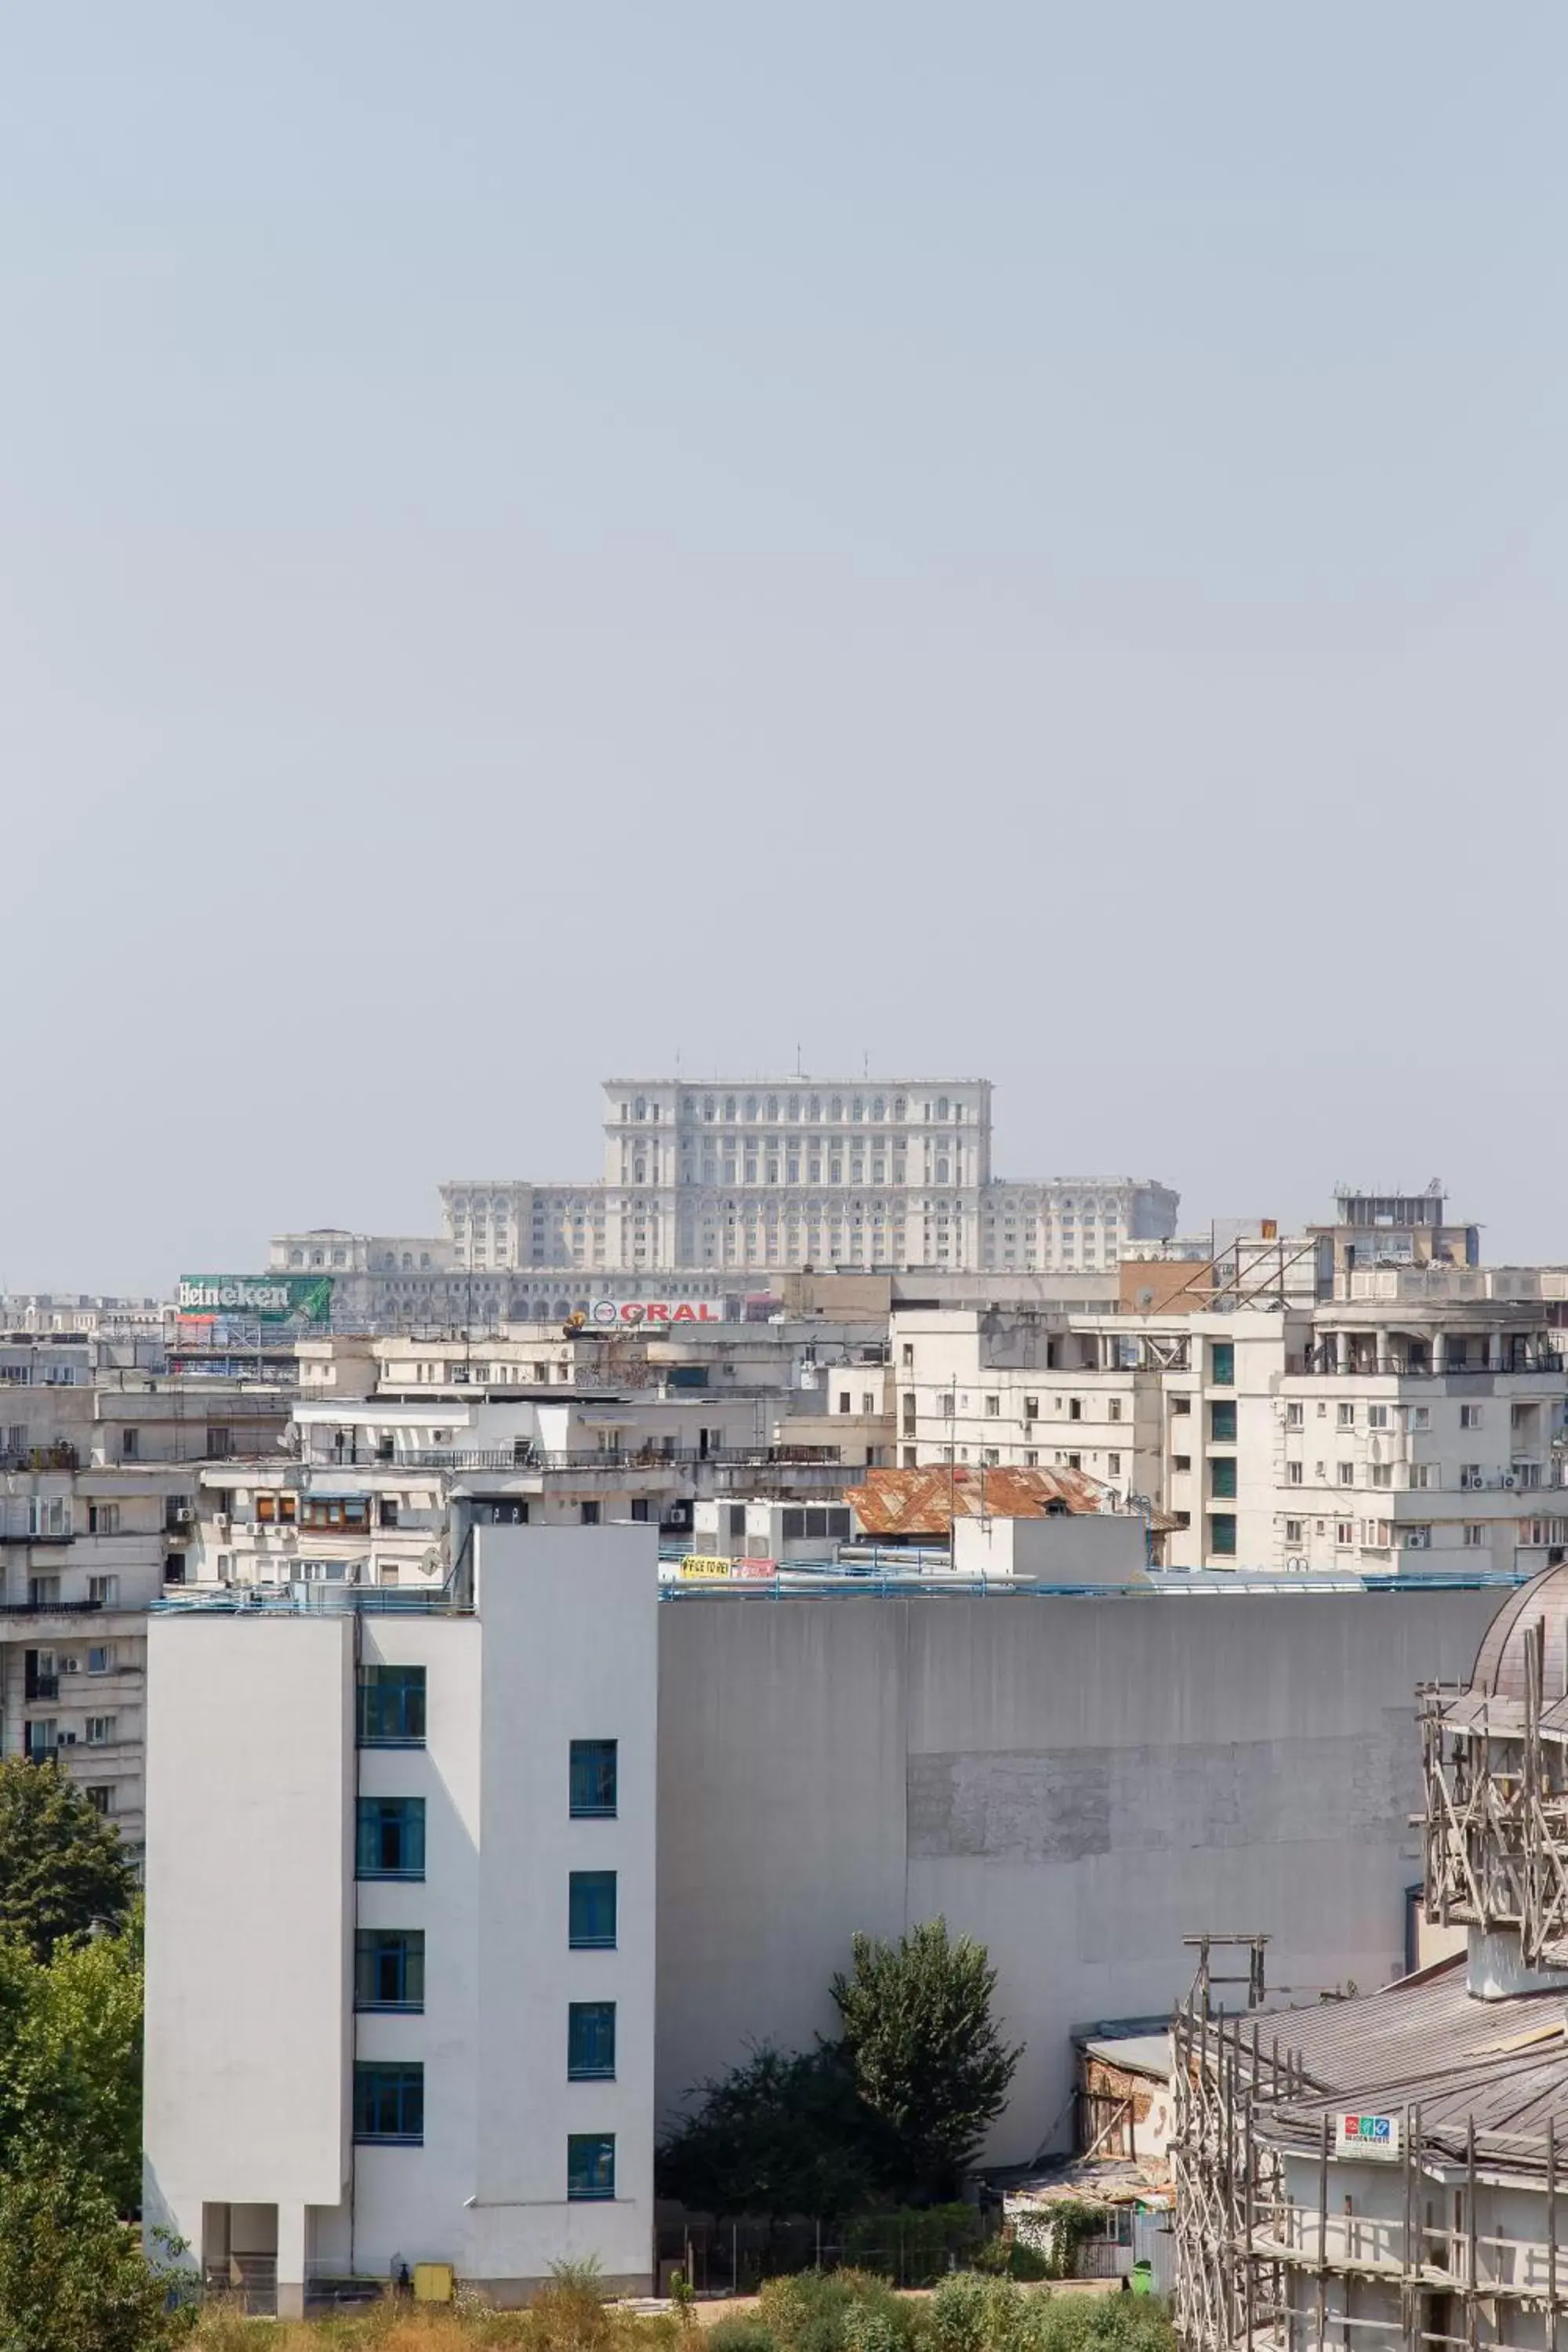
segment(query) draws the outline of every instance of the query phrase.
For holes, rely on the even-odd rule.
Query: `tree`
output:
[[[722,2077],[701,2084],[702,2105],[679,2123],[658,2153],[659,2193],[678,2200],[690,2210],[722,2214],[750,2214],[774,2220],[794,2215],[837,2215],[864,2202],[879,2182],[872,2131],[838,2046],[822,2042],[811,2053],[784,2053],[765,2044]]]
[[[0,1938],[16,1937],[45,1964],[64,1939],[83,1937],[98,1922],[119,1927],[128,1914],[135,1891],[134,1873],[115,1832],[93,1810],[85,1794],[53,1763],[37,1764],[16,1757],[0,1761]]]
[[[0,2352],[168,2352],[188,2333],[194,2314],[170,2305],[168,2280],[147,2263],[134,2232],[119,2221],[110,2200],[90,2175],[52,2151],[32,2149],[15,2170],[0,2175]]]
[[[984,1948],[966,1937],[951,1940],[944,1917],[918,1926],[892,1947],[858,1933],[853,1938],[851,1972],[833,1978],[832,1993],[843,2020],[845,2053],[860,2100],[890,2136],[905,2191],[941,2197],[954,2194],[989,2126],[1001,2112],[1024,2047],[1005,2048],[990,2011],[997,1977]]]
[[[140,2200],[143,1985],[140,1909],[122,1934],[59,1947],[52,1965],[42,1967],[18,1941],[0,1942],[0,2172],[13,2167],[29,2148],[48,2148],[85,2166],[120,2212],[133,2212]]]

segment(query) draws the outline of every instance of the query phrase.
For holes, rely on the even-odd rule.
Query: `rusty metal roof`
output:
[[[869,1468],[860,1486],[847,1490],[845,1496],[866,1536],[950,1536],[953,1517],[1041,1517],[1056,1504],[1077,1515],[1100,1512],[1104,1491],[1100,1482],[1081,1472],[1062,1468],[1016,1468],[933,1465],[911,1469]]]

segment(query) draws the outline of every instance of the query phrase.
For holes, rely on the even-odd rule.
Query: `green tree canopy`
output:
[[[171,2352],[188,2332],[194,2314],[168,2306],[168,2283],[146,2263],[135,2233],[118,2219],[111,2202],[93,2176],[51,2150],[33,2148],[15,2168],[0,2174],[0,2352]]]
[[[84,1936],[97,1922],[118,1927],[127,1916],[135,1893],[134,1872],[116,1832],[95,1812],[83,1791],[55,1766],[16,1758],[0,1761],[0,1940],[9,1936],[24,1942],[37,1960],[47,1963],[63,1939]]]
[[[777,2218],[804,2214],[835,2215],[854,2209],[874,2192],[879,2176],[868,2122],[840,2051],[823,2043],[809,2053],[784,2053],[765,2044],[726,2075],[700,2085],[701,2105],[678,2125],[658,2158],[659,2193],[678,2200],[691,2210]]]
[[[991,2012],[997,1975],[984,1947],[965,1937],[951,1938],[944,1917],[919,1925],[892,1946],[857,1933],[852,1941],[852,1969],[833,1979],[832,1992],[844,2024],[844,2048],[860,2101],[889,2134],[903,2175],[895,2185],[912,2193],[952,2195],[1003,2105],[1023,2050],[1005,2046]]]
[[[143,1983],[140,1909],[121,1935],[60,1947],[51,1965],[42,1967],[19,1942],[0,1940],[0,2173],[13,2169],[33,2150],[47,2149],[89,2171],[120,2212],[132,2212],[140,2200]]]

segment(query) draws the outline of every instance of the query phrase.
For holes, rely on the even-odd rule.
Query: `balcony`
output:
[[[0,1472],[75,1471],[80,1466],[78,1448],[60,1440],[47,1445],[0,1450]]]
[[[103,1605],[100,1601],[92,1599],[68,1601],[41,1597],[30,1598],[26,1601],[0,1603],[0,1618],[37,1617],[70,1617],[99,1614]]]
[[[43,1700],[54,1700],[58,1698],[60,1678],[58,1673],[44,1674],[31,1671],[26,1674],[24,1696],[26,1703]]]

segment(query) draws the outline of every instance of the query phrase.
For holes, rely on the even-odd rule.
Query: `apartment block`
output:
[[[1096,1478],[1121,1502],[1147,1507],[1160,1527],[1164,1565],[1174,1568],[1394,1570],[1403,1565],[1513,1570],[1548,1565],[1568,1547],[1568,1370],[1552,1301],[1502,1296],[1462,1268],[1430,1266],[1395,1296],[1351,1297],[1311,1307],[1258,1298],[1239,1308],[1096,1317],[899,1312],[890,1326],[899,1463],[1070,1468]]]
[[[241,1612],[193,1599],[155,1613],[150,1631],[145,2226],[173,2229],[210,2283],[287,2315],[332,2280],[444,2263],[500,2303],[522,2300],[559,2260],[594,2260],[613,2286],[646,2289],[651,2272],[658,1570],[653,1532],[630,1527],[591,1531],[478,1529],[459,1584],[438,1595],[297,1594]]]

